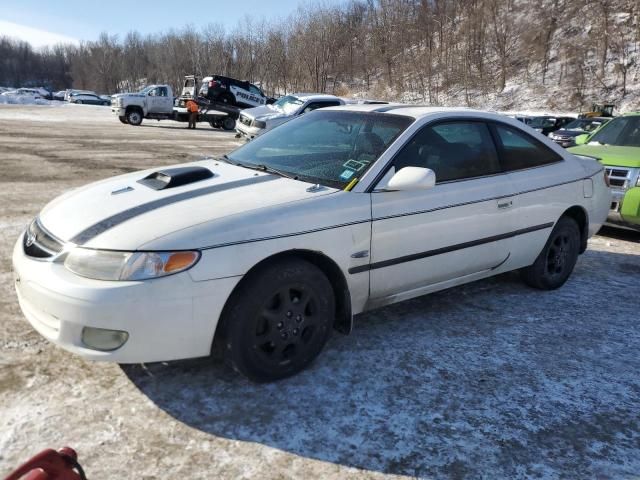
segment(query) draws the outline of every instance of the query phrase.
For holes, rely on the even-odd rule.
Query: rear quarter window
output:
[[[503,171],[510,171],[519,170],[551,164],[561,161],[562,157],[552,150],[534,138],[524,132],[505,125],[495,124],[493,126]]]

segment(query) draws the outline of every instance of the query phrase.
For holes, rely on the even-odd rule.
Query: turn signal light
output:
[[[188,268],[198,259],[198,254],[195,252],[177,252],[169,255],[169,257],[165,263],[163,270],[167,273],[170,273]]]

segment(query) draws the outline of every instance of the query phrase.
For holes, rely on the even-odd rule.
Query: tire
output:
[[[83,104],[83,101],[81,100],[79,100],[75,103],[79,104]]]
[[[558,221],[552,231],[543,249],[533,264],[521,270],[521,277],[528,286],[543,290],[551,290],[559,288],[567,281],[575,266],[580,251],[581,239],[580,230],[576,221],[569,217],[563,216]]]
[[[228,116],[223,119],[222,121],[222,128],[225,130],[230,131],[235,129],[236,124],[236,120]]]
[[[262,268],[247,277],[230,298],[221,318],[221,326],[218,330],[221,335],[225,360],[236,370],[255,382],[273,381],[291,376],[306,368],[319,354],[330,336],[335,313],[335,301],[332,287],[328,279],[318,267],[303,260],[289,259]]]
[[[128,124],[128,122],[126,116],[119,116],[118,118],[120,122],[124,124]]]
[[[128,124],[135,126],[139,126],[142,122],[143,118],[142,113],[138,110],[133,109],[127,112],[125,116]]]

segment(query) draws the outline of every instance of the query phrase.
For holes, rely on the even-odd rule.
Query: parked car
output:
[[[69,101],[70,96],[73,94],[78,94],[82,93],[86,94],[97,95],[96,92],[87,90],[67,89],[66,91],[65,89],[64,101]]]
[[[21,235],[12,253],[15,284],[22,310],[35,329],[51,341],[87,359],[132,363],[158,361],[209,355],[213,345],[221,347],[229,363],[252,380],[264,381],[287,377],[305,368],[320,352],[334,328],[349,333],[355,313],[513,270],[521,270],[525,283],[543,290],[559,288],[569,277],[580,254],[606,217],[611,198],[602,167],[595,159],[574,156],[547,139],[541,139],[518,121],[478,111],[404,106],[358,105],[323,109],[299,117],[259,137],[222,158],[126,174],[69,192],[48,204]]]
[[[513,118],[527,125],[529,125],[534,117],[533,116],[527,115],[515,114],[517,115],[509,115]]]
[[[6,96],[23,97],[28,98],[34,100],[46,98],[42,94],[38,89],[26,88],[17,88],[19,89],[5,91],[0,95]]]
[[[197,95],[207,99],[210,101],[224,103],[245,108],[251,108],[267,104],[273,102],[259,87],[247,81],[243,81],[228,77],[217,75],[204,77]]]
[[[35,100],[46,99],[46,97],[41,93],[39,89],[31,88],[18,88],[14,90],[7,90],[0,95],[8,97],[14,97],[19,99],[19,103],[25,100],[29,102]]]
[[[109,106],[111,102],[95,94],[85,93],[71,93],[68,100],[70,103],[81,104],[96,105]]]
[[[60,101],[64,101],[65,99],[65,95],[66,91],[65,90],[61,90],[61,91],[54,92],[52,95],[52,99],[55,100]]]
[[[337,96],[317,93],[300,93],[284,96],[277,100],[274,104],[248,109],[240,113],[239,119],[236,125],[236,130],[240,136],[250,139],[254,138],[291,119],[314,110],[333,106],[344,105],[345,101]]]
[[[549,134],[549,138],[565,148],[575,146],[575,138],[580,135],[594,131],[610,120],[612,118],[598,117],[587,118],[577,119],[567,124],[562,128]]]
[[[577,146],[568,150],[573,153],[595,157],[605,166],[612,192],[612,201],[607,221],[608,224],[628,229],[640,231],[640,111],[614,118],[599,129],[589,134],[580,135],[575,139]]]
[[[545,116],[537,116],[532,118],[528,124],[530,127],[544,135],[548,135],[553,132],[562,128],[569,123],[575,120],[575,117],[567,117]]]

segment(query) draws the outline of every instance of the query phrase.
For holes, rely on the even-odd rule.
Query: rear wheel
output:
[[[222,126],[224,130],[230,131],[235,129],[236,123],[235,119],[231,118],[232,117],[226,116],[222,122]]]
[[[118,118],[120,122],[124,124],[128,124],[128,122],[125,116],[119,116]]]
[[[575,220],[569,217],[561,217],[552,231],[541,253],[532,265],[521,270],[521,275],[525,283],[535,288],[546,290],[557,289],[565,283],[571,274],[576,264],[580,249],[580,230]]]
[[[126,113],[126,119],[128,124],[135,126],[137,126],[141,124],[143,119],[142,114],[137,110],[130,110],[130,111]]]
[[[335,309],[333,290],[327,278],[317,266],[303,260],[290,259],[263,268],[248,277],[232,296],[222,316],[220,332],[226,360],[239,372],[256,382],[272,381],[294,375],[309,365],[321,351],[330,335]]]

